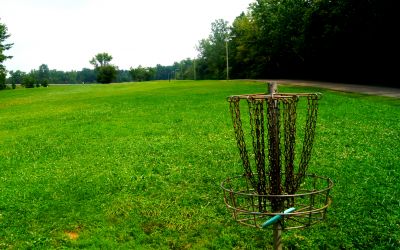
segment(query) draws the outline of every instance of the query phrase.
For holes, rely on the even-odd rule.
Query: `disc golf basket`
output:
[[[307,227],[324,220],[327,209],[331,203],[329,192],[333,185],[331,179],[307,173],[313,145],[318,109],[318,102],[321,97],[320,93],[274,93],[275,85],[270,85],[270,94],[256,94],[236,95],[228,97],[235,135],[244,171],[243,175],[228,178],[220,184],[224,192],[224,200],[227,207],[232,213],[235,220],[242,224],[258,228],[268,228],[271,224],[274,231],[273,235],[274,249],[282,249],[281,234],[282,230],[287,230]]]

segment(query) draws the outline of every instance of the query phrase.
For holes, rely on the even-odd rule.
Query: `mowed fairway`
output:
[[[235,222],[225,208],[220,182],[227,177],[241,174],[242,168],[229,114],[227,95],[263,92],[267,87],[262,83],[235,81],[178,81],[99,85],[54,86],[37,89],[20,89],[0,92],[0,248],[13,249],[101,248],[106,249],[229,249],[272,248],[272,230],[260,230],[244,227]],[[328,212],[326,222],[307,229],[284,232],[284,246],[296,249],[400,249],[400,100],[387,98],[334,92],[317,89],[281,87],[281,92],[322,92],[315,143],[309,171],[332,178],[335,184],[332,193],[333,203]]]

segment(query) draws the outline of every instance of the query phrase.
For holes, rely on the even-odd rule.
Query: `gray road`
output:
[[[385,96],[387,97],[400,98],[400,88],[395,88],[381,87],[361,85],[347,84],[340,83],[324,82],[310,81],[302,80],[272,79],[274,80],[268,79],[263,80],[255,80],[257,81],[270,82],[274,81],[278,83],[278,84],[287,85],[305,86],[321,88],[338,91],[345,92],[350,92],[366,94],[371,95]]]

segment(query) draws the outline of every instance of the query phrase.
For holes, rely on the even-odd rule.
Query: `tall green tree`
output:
[[[232,78],[240,78],[244,79],[257,78],[259,74],[263,69],[262,66],[265,62],[266,58],[261,57],[259,51],[259,45],[261,42],[259,38],[261,31],[250,14],[241,13],[234,21],[232,25],[231,32],[232,41],[229,43],[230,61],[232,68],[231,74]]]
[[[248,45],[255,46],[257,56],[263,60],[256,62],[262,65],[257,75],[261,77],[282,77],[295,74],[295,70],[301,72],[299,66],[303,64],[304,58],[304,45],[305,15],[310,6],[313,1],[301,0],[286,0],[282,1],[274,0],[258,0],[250,8],[253,23],[258,30],[255,43]]]
[[[198,62],[198,70],[201,78],[206,79],[224,79],[226,75],[226,42],[229,37],[230,33],[228,22],[222,19],[219,19],[214,21],[211,25],[211,33],[208,38],[201,40],[198,45],[197,48],[200,56]]]
[[[111,65],[104,65],[106,66],[101,66],[96,69],[96,76],[97,82],[105,84],[106,83],[110,83],[115,80],[115,79],[117,75],[117,69],[115,66]]]
[[[110,64],[111,60],[112,60],[112,56],[107,53],[100,53],[96,55],[90,60],[90,62],[95,68],[97,82],[102,83],[110,83],[116,78],[117,74],[117,67],[113,65]]]
[[[49,78],[50,74],[48,73],[50,72],[48,66],[45,64],[43,64],[39,66],[38,73],[38,81],[42,87],[47,87],[49,83]]]
[[[5,24],[1,23],[0,24],[0,90],[6,88],[6,78],[7,72],[5,67],[3,64],[4,61],[8,59],[12,58],[12,56],[8,56],[4,54],[5,51],[10,49],[11,48],[13,44],[11,43],[5,43],[6,39],[10,37],[10,35],[7,28]]]
[[[90,63],[96,67],[102,67],[108,65],[110,65],[109,64],[113,58],[112,56],[107,53],[103,52],[105,53],[99,53],[94,56],[90,61]]]

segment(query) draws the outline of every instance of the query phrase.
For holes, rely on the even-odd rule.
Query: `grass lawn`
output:
[[[244,249],[272,247],[272,230],[258,230],[238,225],[225,208],[220,182],[229,176],[235,176],[242,172],[241,162],[235,140],[226,96],[236,94],[263,92],[266,88],[264,83],[233,81],[178,81],[99,85],[52,86],[47,88],[0,91],[0,249],[48,249],[71,248],[136,249]],[[309,171],[333,179],[335,186],[331,192],[333,200],[325,222],[306,229],[284,232],[284,245],[293,249],[400,249],[400,100],[387,98],[292,87],[280,87],[281,92],[320,92],[324,94],[320,104],[315,144]]]

